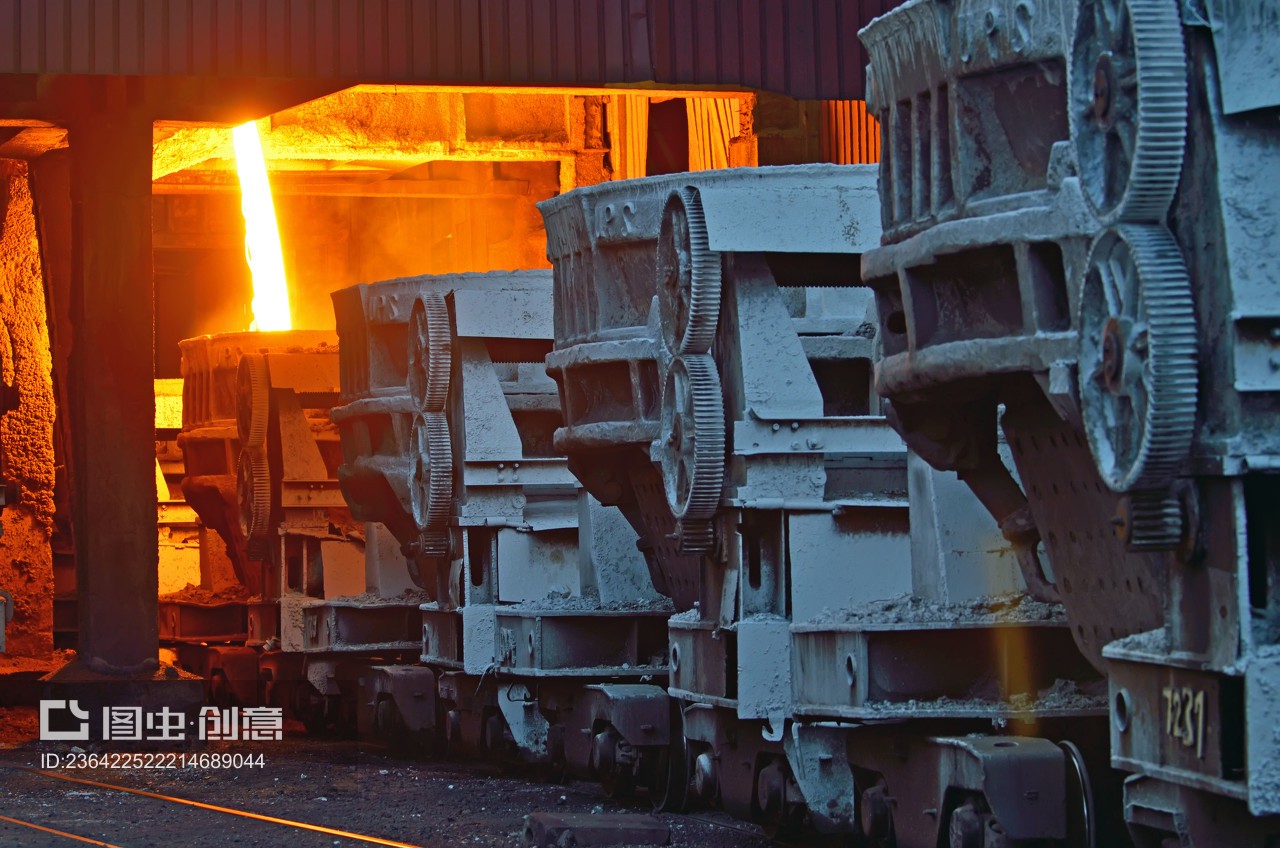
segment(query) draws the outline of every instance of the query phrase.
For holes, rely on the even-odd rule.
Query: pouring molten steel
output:
[[[246,257],[252,273],[254,295],[252,303],[253,319],[250,330],[272,331],[292,329],[289,300],[278,228],[264,157],[256,123],[250,122],[235,128],[232,133],[238,174],[242,192],[242,210],[246,225]]]

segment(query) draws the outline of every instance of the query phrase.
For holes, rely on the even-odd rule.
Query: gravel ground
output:
[[[643,801],[619,803],[606,798],[596,786],[587,783],[551,784],[503,772],[487,764],[414,760],[392,756],[388,751],[356,742],[315,740],[289,733],[281,743],[211,743],[203,751],[264,755],[264,767],[233,769],[62,769],[57,773],[423,846],[520,846],[523,816],[534,812],[646,814]],[[0,748],[0,816],[19,819],[125,848],[165,848],[233,845],[254,848],[368,845],[359,840],[318,833],[51,778],[14,768],[39,766],[41,752],[69,753],[70,743],[23,742],[19,728],[34,730],[34,711],[5,710],[0,722],[10,730]],[[702,813],[696,818],[662,815],[676,848],[761,848],[769,844],[756,829],[715,813]],[[0,820],[0,846],[66,848],[79,843]]]

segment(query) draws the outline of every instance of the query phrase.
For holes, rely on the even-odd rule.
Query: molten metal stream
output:
[[[267,331],[292,330],[288,292],[277,222],[264,157],[256,123],[250,122],[233,129],[232,135],[242,195],[242,210],[246,225],[246,257],[252,272],[254,295],[252,303],[254,319],[249,329]]]

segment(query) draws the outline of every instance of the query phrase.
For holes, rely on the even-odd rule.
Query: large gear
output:
[[[1114,521],[1118,534],[1129,550],[1137,552],[1172,549],[1179,546],[1183,540],[1183,517],[1182,506],[1176,493],[1168,491],[1137,491],[1120,500],[1118,517]]]
[[[1162,223],[1176,192],[1184,156],[1187,116],[1187,61],[1177,0],[1081,0],[1072,50],[1069,95],[1070,129],[1078,160],[1081,184],[1088,202],[1105,227],[1118,222]]]
[[[722,282],[720,253],[710,251],[704,213],[697,189],[686,187],[671,194],[663,213],[656,258],[657,289],[662,333],[668,349],[676,355],[709,353],[714,339],[720,306]]]
[[[447,303],[441,293],[425,293],[415,301],[409,323],[408,360],[408,377],[411,396],[421,411],[435,413],[444,412],[449,390],[452,364],[452,332]]]
[[[252,447],[265,449],[270,411],[270,382],[269,369],[265,355],[260,353],[246,353],[241,356],[238,367],[236,410],[238,435],[242,448]]]
[[[445,415],[435,412],[425,412],[415,417],[413,431],[414,460],[410,489],[412,511],[416,525],[427,547],[436,547],[428,540],[437,542],[445,537],[453,509],[453,459],[450,428]]]
[[[680,521],[681,551],[705,550],[711,543],[710,522],[719,506],[725,466],[725,419],[720,383],[713,358],[707,354],[689,354],[673,358],[668,370],[662,398],[661,422],[657,447],[663,474],[666,497],[673,516]]]
[[[710,519],[695,519],[688,518],[677,520],[675,533],[673,539],[680,554],[697,554],[711,551],[714,547],[715,541],[715,534],[714,521]]]
[[[1166,489],[1185,466],[1192,444],[1197,402],[1197,346],[1194,307],[1190,283],[1179,248],[1172,234],[1163,226],[1128,224],[1102,232],[1091,248],[1080,298],[1079,339],[1080,391],[1085,433],[1101,478],[1117,493]]]
[[[237,496],[241,531],[247,543],[247,553],[251,560],[261,562],[270,561],[272,553],[271,522],[272,491],[270,469],[264,447],[249,446],[242,449],[237,464]]]

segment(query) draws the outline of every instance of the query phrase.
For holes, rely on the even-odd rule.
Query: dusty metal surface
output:
[[[1275,498],[1276,441],[1275,366],[1277,268],[1271,229],[1251,223],[1274,215],[1275,199],[1256,190],[1279,169],[1270,54],[1256,47],[1275,27],[1265,3],[1085,2],[1016,8],[1011,18],[974,6],[914,2],[863,31],[872,54],[874,98],[889,154],[884,167],[886,246],[863,257],[863,274],[878,293],[884,329],[901,331],[877,364],[877,388],[894,404],[896,426],[931,465],[958,471],[1012,537],[1041,543],[1076,642],[1109,680],[1110,762],[1133,776],[1124,787],[1124,815],[1138,844],[1263,845],[1280,833],[1269,701],[1276,671],[1269,659],[1278,634],[1270,581],[1278,561],[1266,499]],[[1002,426],[1018,473],[1016,482],[992,460],[996,426]],[[992,99],[991,120],[973,122],[974,94]],[[998,291],[1011,312],[976,308]],[[1038,133],[1045,157],[1027,158]],[[933,149],[928,168],[907,165]],[[955,198],[938,206],[940,185]]]
[[[343,404],[333,414],[343,439],[345,455],[339,475],[346,498],[361,520],[382,522],[403,545],[417,544],[419,531],[414,513],[412,488],[416,447],[411,447],[414,434],[414,418],[420,407],[410,392],[411,364],[410,324],[414,305],[420,295],[428,295],[437,312],[444,306],[444,296],[488,290],[508,310],[546,290],[545,271],[418,277],[348,288],[333,294],[339,334],[344,341],[341,371]],[[454,367],[452,316],[445,311],[443,336],[422,339],[435,354],[439,397],[432,396],[433,413],[441,413]],[[528,339],[534,320],[509,329],[510,337]]]
[[[822,273],[815,255],[852,252],[875,241],[863,227],[875,207],[870,179],[851,183],[841,169],[823,165],[793,168],[744,169],[623,181],[581,190],[540,204],[548,225],[548,255],[555,265],[556,348],[548,358],[548,369],[559,385],[566,424],[556,435],[557,446],[569,455],[571,467],[587,489],[606,504],[617,504],[653,552],[649,558],[655,586],[686,610],[698,597],[698,560],[671,540],[676,530],[674,516],[662,505],[670,497],[685,498],[667,487],[649,458],[649,443],[660,434],[667,354],[652,326],[663,322],[658,313],[651,314],[650,301],[659,291],[657,250],[671,193],[694,185],[706,230],[701,251],[771,251],[797,260],[789,269],[795,275]],[[700,374],[681,381],[691,402],[700,396],[707,414],[716,413],[705,360],[696,361]],[[784,305],[763,307],[781,311],[781,326],[761,316],[761,332],[780,332],[795,340]],[[709,302],[713,314],[696,317],[701,327],[714,327],[720,309],[718,295]],[[669,406],[666,421],[669,430],[695,410],[687,404],[683,413]],[[761,398],[772,393],[763,374],[758,380]],[[769,417],[768,407],[757,399],[755,414]],[[833,311],[850,308],[831,293]],[[823,307],[818,299],[809,320],[819,319]],[[705,328],[699,341],[702,356],[709,344]],[[700,476],[711,480],[718,473],[709,466]],[[752,213],[766,203],[763,221]],[[706,503],[694,506],[694,513],[707,513]],[[786,370],[780,363],[772,363],[773,374]],[[763,338],[754,350],[770,350]],[[773,433],[771,421],[765,421],[763,432]],[[848,333],[845,340],[857,347],[856,337]],[[681,462],[678,452],[668,462]]]
[[[588,677],[620,671],[631,676],[662,674],[666,671],[665,649],[667,609],[640,611],[635,609],[558,611],[551,605],[522,604],[495,607],[498,631],[497,660],[504,670],[532,676]]]
[[[236,476],[240,453],[238,384],[241,360],[246,352],[259,355],[264,351],[287,355],[289,351],[322,351],[337,346],[333,333],[292,331],[285,333],[237,333],[198,337],[183,342],[183,430],[179,435],[186,475],[181,486],[187,502],[195,509],[204,525],[217,531],[225,543],[240,583],[251,593],[263,593],[263,578],[252,565],[245,535],[240,526]],[[268,410],[259,410],[255,418],[255,435],[265,445]],[[257,395],[270,391],[259,369]],[[326,386],[321,388],[331,392],[334,386]],[[259,506],[271,506],[259,500]]]
[[[883,349],[876,365],[876,389],[891,400],[894,424],[914,450],[936,468],[955,471],[974,490],[1018,551],[1023,577],[1039,596],[1065,602],[1083,649],[1101,666],[1101,643],[1092,628],[1140,630],[1159,622],[1161,601],[1144,591],[1116,594],[1104,565],[1123,553],[1122,542],[1083,518],[1093,509],[1114,516],[1114,499],[1089,465],[1034,461],[1034,451],[1062,449],[1076,440],[1056,430],[1081,419],[1074,395],[1074,318],[1080,307],[1077,281],[1088,262],[1088,239],[1097,225],[1076,177],[1067,119],[1068,33],[1076,16],[1073,3],[991,10],[968,4],[951,16],[939,15],[936,3],[910,3],[863,31],[874,69],[873,106],[881,116],[887,154],[881,164],[884,246],[863,256],[863,277],[877,293]],[[1036,550],[1096,572],[1050,587]],[[1063,507],[1080,515],[1080,530],[1047,532],[1036,521]],[[1016,481],[997,447],[996,416],[1001,403],[1008,409],[1002,421],[1019,477]],[[1023,121],[1020,104],[1034,103],[1043,120]],[[909,54],[905,45],[918,42],[928,48]],[[1146,572],[1144,585],[1159,585],[1154,574]]]
[[[1212,0],[1204,4],[1203,10],[1188,5],[1184,18],[1188,24],[1207,24],[1213,33],[1224,115],[1231,115],[1254,109],[1280,106],[1280,89],[1277,85],[1280,73],[1276,55],[1269,47],[1280,33],[1280,21],[1266,3],[1251,2],[1247,0]]]
[[[208,586],[167,597],[161,607],[165,639],[184,646],[186,665],[203,670],[211,693],[216,691],[218,657],[235,648],[218,648],[219,643],[245,646],[254,668],[234,676],[233,703],[283,705],[314,727],[338,720],[343,687],[355,687],[345,657],[378,652],[390,658],[416,654],[420,640],[419,596],[401,594],[404,583],[387,575],[379,539],[353,518],[338,488],[339,435],[327,412],[338,398],[339,358],[334,334],[297,331],[272,334],[245,333],[195,338],[184,342],[184,428],[179,438],[188,470],[182,489],[206,525],[217,529],[227,544],[239,581],[238,592],[212,592]],[[289,657],[287,673],[267,658],[277,651]],[[364,602],[368,587],[387,592],[374,603]]]
[[[429,667],[409,672],[431,687],[432,710],[399,694],[389,671],[375,671],[361,689],[389,706],[373,712],[374,727],[406,726],[414,733],[435,731],[451,750],[469,750],[586,773],[598,752],[622,750],[628,775],[641,747],[653,749],[664,739],[623,738],[627,705],[651,697],[653,685],[618,698],[593,695],[593,680],[648,679],[665,675],[665,621],[670,605],[654,591],[630,529],[619,515],[582,492],[553,445],[552,433],[561,420],[554,387],[539,359],[549,350],[552,324],[550,273],[529,271],[410,278],[345,289],[333,295],[343,342],[343,401],[332,415],[342,431],[345,456],[340,475],[348,499],[361,517],[385,524],[398,538],[411,575],[431,599],[419,606],[420,658]],[[582,733],[598,735],[596,724],[615,728],[605,747],[582,744]]]
[[[221,642],[242,641],[248,637],[246,607],[243,602],[230,601],[219,603],[197,603],[162,599],[159,604],[159,624],[160,638],[167,643],[180,642]]]
[[[1102,695],[1049,698],[1098,681],[1075,650],[1060,607],[1040,603],[1035,614],[977,616],[964,603],[1024,590],[1017,558],[970,493],[909,456],[873,395],[871,361],[877,346],[875,303],[846,270],[879,243],[870,169],[815,166],[672,176],[588,188],[542,204],[556,277],[556,348],[547,361],[560,386],[567,425],[556,436],[588,490],[619,505],[645,543],[655,579],[683,610],[668,621],[670,696],[681,705],[683,739],[656,799],[663,804],[711,803],[782,833],[809,818],[826,833],[867,831],[847,809],[875,786],[888,782],[900,813],[884,812],[885,830],[913,834],[906,844],[933,844],[947,819],[925,815],[920,775],[860,751],[861,732],[826,723],[930,721],[957,733],[989,731],[992,721],[1079,720],[1102,715]],[[863,605],[904,595],[934,612],[925,620],[864,621],[855,611]],[[1053,746],[1047,770],[1064,761]]]

